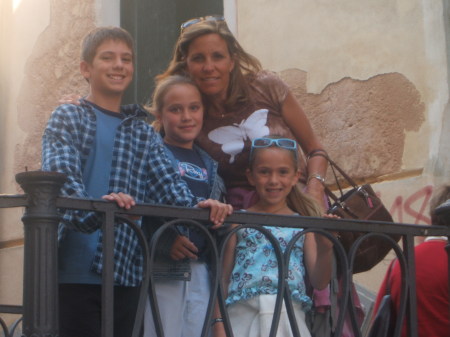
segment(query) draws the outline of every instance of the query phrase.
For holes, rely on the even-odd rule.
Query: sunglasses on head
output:
[[[273,145],[274,144],[279,147],[291,150],[295,150],[297,147],[297,142],[294,140],[286,138],[277,138],[277,139],[262,137],[264,138],[257,138],[252,141],[252,148],[260,148],[269,147]]]
[[[182,32],[188,27],[195,24],[206,21],[225,21],[225,17],[216,15],[212,15],[210,16],[199,17],[197,18],[191,19],[181,24],[181,28],[180,26],[181,32]]]
[[[297,147],[297,142],[294,140],[286,138],[278,138],[276,139],[263,137],[261,138],[257,138],[253,140],[252,141],[251,151],[250,154],[250,158],[252,157],[253,149],[258,148],[264,148],[269,147],[274,145],[284,149],[290,150],[294,151],[296,157],[297,153],[296,151]]]

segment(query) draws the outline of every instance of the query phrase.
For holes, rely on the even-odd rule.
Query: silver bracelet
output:
[[[307,184],[309,183],[311,179],[317,179],[322,183],[326,182],[325,181],[325,180],[320,174],[316,173],[313,173],[309,175],[307,180]]]

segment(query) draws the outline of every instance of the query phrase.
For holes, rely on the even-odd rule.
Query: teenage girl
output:
[[[234,335],[242,337],[268,336],[270,330],[276,297],[278,280],[278,266],[272,245],[259,231],[249,228],[239,230],[231,237],[225,251],[223,271],[225,288],[228,288],[226,303]],[[294,140],[283,138],[267,137],[253,139],[249,167],[246,172],[249,183],[256,189],[259,200],[247,211],[285,215],[322,216],[320,207],[310,198],[295,188],[300,174],[297,164],[297,144]],[[308,233],[298,240],[292,253],[289,265],[289,278],[288,283],[301,336],[310,336],[305,320],[305,312],[311,308],[312,303],[306,292],[304,278],[308,275],[311,285],[317,289],[323,289],[329,284],[331,274],[332,242],[320,234]],[[291,239],[303,229],[299,228],[267,227],[277,239],[283,252]],[[277,335],[284,337],[292,335],[286,312],[283,308]],[[224,327],[217,307],[213,321],[214,337],[225,336]]]
[[[180,226],[174,231],[165,231],[157,245],[157,256],[153,271],[159,309],[165,336],[174,337],[185,337],[200,336],[202,330],[210,293],[210,282],[207,265],[205,261],[205,241],[201,234],[184,226]],[[198,197],[209,198],[209,202],[221,204],[227,207],[222,207],[225,216],[231,214],[233,207],[218,202],[224,193],[224,185],[221,179],[217,174],[217,163],[208,155],[193,143],[202,128],[204,111],[201,95],[195,84],[188,78],[177,75],[169,77],[158,83],[153,95],[153,105],[150,110],[156,117],[154,127],[162,134],[167,155],[172,161],[173,166],[187,183],[192,193]],[[148,301],[144,321],[144,337],[156,336],[151,310]],[[146,219],[147,227],[150,236],[159,228],[154,219]],[[219,225],[215,225],[210,228],[214,229]]]

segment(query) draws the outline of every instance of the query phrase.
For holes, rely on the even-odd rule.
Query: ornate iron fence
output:
[[[57,173],[36,171],[17,174],[16,179],[26,193],[25,195],[0,195],[0,208],[25,207],[25,212],[22,218],[24,225],[24,261],[23,306],[0,305],[0,313],[23,315],[22,328],[22,336],[58,336],[57,245],[58,208],[94,211],[102,214],[104,220],[102,225],[104,254],[104,265],[102,277],[102,336],[113,336],[113,317],[114,223],[115,219],[129,224],[137,234],[144,256],[144,279],[141,286],[141,294],[133,336],[139,336],[147,293],[149,294],[158,336],[164,336],[157,307],[154,283],[151,273],[155,252],[155,244],[164,230],[181,222],[185,225],[196,228],[203,233],[210,249],[211,293],[202,336],[208,336],[214,303],[217,299],[224,318],[227,335],[233,336],[225,306],[220,279],[221,275],[220,265],[224,250],[224,245],[217,246],[216,241],[201,223],[208,220],[210,213],[206,210],[177,207],[139,204],[127,211],[119,208],[114,203],[98,200],[77,199],[58,196],[60,188],[65,180],[65,176]],[[294,317],[291,300],[288,289],[285,283],[290,252],[296,240],[307,232],[318,232],[332,240],[340,272],[339,276],[343,287],[342,298],[339,304],[339,316],[334,337],[340,336],[344,322],[344,313],[348,312],[356,337],[361,336],[352,302],[351,288],[353,272],[352,267],[357,248],[365,238],[379,235],[390,242],[399,260],[404,277],[400,311],[395,336],[400,336],[401,322],[406,317],[410,337],[417,337],[417,318],[415,285],[414,248],[414,237],[419,236],[450,236],[450,229],[445,227],[397,224],[378,222],[356,221],[294,216],[284,216],[243,212],[236,212],[227,218],[227,223],[242,224],[227,234],[221,242],[226,242],[231,234],[244,227],[254,228],[262,232],[273,245],[278,261],[278,271],[279,275],[278,294],[270,336],[275,337],[283,299],[286,305],[294,336],[300,336]],[[139,226],[123,215],[134,215],[181,219],[166,223],[153,236],[149,249],[144,235]],[[290,242],[286,251],[282,252],[276,239],[259,224],[267,226],[305,228],[305,230]],[[366,235],[357,240],[347,255],[337,239],[326,230],[367,232]],[[20,321],[20,317],[9,329],[0,317],[0,323],[5,337],[12,337]],[[387,234],[401,234],[403,239],[403,248],[394,242]]]

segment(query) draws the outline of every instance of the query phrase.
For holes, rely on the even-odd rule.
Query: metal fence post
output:
[[[58,336],[58,291],[57,268],[57,231],[59,219],[56,207],[56,201],[61,187],[67,178],[64,174],[52,172],[33,171],[16,174],[16,179],[27,195],[28,203],[22,220],[24,224],[24,259],[23,320],[22,331],[24,337],[33,336]]]

